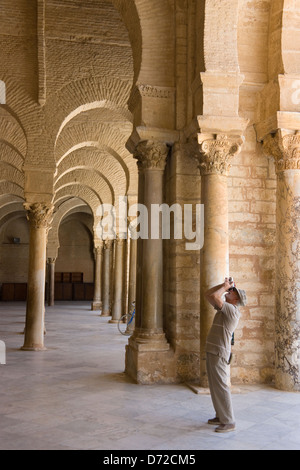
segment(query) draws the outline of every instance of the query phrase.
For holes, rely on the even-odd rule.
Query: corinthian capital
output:
[[[285,170],[300,169],[300,130],[292,133],[284,132],[279,130],[274,134],[269,134],[264,138],[263,143],[263,147],[264,153],[268,156],[272,155],[275,161],[276,171],[278,173]]]
[[[167,155],[168,157],[169,148],[167,144],[162,142],[151,141],[143,141],[138,144],[134,153],[134,158],[138,159],[138,163],[142,169],[155,169],[164,170],[166,163]]]
[[[48,229],[52,222],[52,219],[54,207],[52,204],[42,203],[24,203],[24,207],[27,212],[27,218],[32,226],[35,228],[44,228]]]
[[[243,143],[243,138],[239,137],[234,138],[218,134],[210,136],[199,134],[198,137],[198,141],[200,149],[199,159],[199,167],[202,175],[213,174],[228,175],[233,157],[241,151],[241,147]]]

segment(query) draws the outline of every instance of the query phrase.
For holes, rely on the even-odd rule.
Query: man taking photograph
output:
[[[208,421],[209,424],[218,425],[215,432],[227,432],[234,431],[235,427],[235,421],[232,404],[230,388],[227,382],[228,376],[228,367],[231,357],[231,342],[233,333],[237,326],[240,316],[239,306],[246,306],[246,296],[245,291],[235,287],[231,279],[225,278],[225,282],[208,290],[204,296],[217,311],[214,318],[212,326],[208,334],[206,342],[206,361],[209,387],[214,408],[216,413],[216,417]]]

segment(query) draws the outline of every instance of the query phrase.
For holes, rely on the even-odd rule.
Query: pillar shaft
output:
[[[48,290],[49,288],[48,297],[48,306],[53,306],[54,304],[55,298],[55,263],[56,259],[54,258],[48,258]]]
[[[265,153],[273,155],[275,159],[277,177],[276,220],[277,233],[276,250],[275,311],[275,384],[277,388],[288,391],[300,391],[300,255],[300,133],[287,133],[279,130],[274,136],[269,135],[264,141],[264,147]]]
[[[130,241],[129,265],[129,269],[128,292],[128,313],[131,314],[134,307],[132,302],[135,302],[136,307],[136,282],[137,248],[137,240],[131,238]],[[135,326],[136,314],[133,320],[130,325],[130,331],[134,330]]]
[[[103,244],[100,245],[95,247],[94,252],[95,261],[94,284],[94,296],[93,301],[91,306],[91,310],[101,310],[102,306],[102,293],[101,289],[102,285],[102,271],[103,249]]]
[[[151,213],[153,204],[163,204],[163,178],[165,165],[168,152],[168,147],[164,144],[160,144],[146,141],[141,143],[138,147],[137,157],[142,167],[143,177],[143,203],[147,210],[148,218],[148,237],[142,240],[142,257],[139,261],[141,264],[141,269],[139,273],[141,277],[140,281],[142,282],[140,306],[141,315],[139,320],[138,333],[139,337],[149,338],[150,342],[153,334],[163,334],[163,285],[162,281],[163,273],[163,238],[155,239],[151,238]]]
[[[42,203],[26,204],[23,205],[27,211],[30,228],[29,257],[29,265],[27,295],[26,320],[24,344],[22,349],[27,350],[44,350],[44,327],[45,305],[45,281],[46,259],[46,248],[47,230],[52,217],[53,207]]]
[[[137,255],[136,270],[136,304],[135,323],[135,327],[139,328],[141,325],[142,297],[143,297],[142,287],[143,289],[142,278],[142,270],[143,248],[143,240],[140,236],[136,241],[137,245]],[[137,163],[138,171],[138,204],[144,204],[144,173],[142,164],[141,164],[138,159]]]
[[[103,267],[103,298],[102,311],[101,316],[111,316],[111,274],[112,256],[113,240],[107,240],[104,242]]]
[[[201,301],[200,324],[200,381],[202,386],[207,387],[208,385],[206,366],[206,357],[205,348],[207,335],[212,324],[215,313],[214,309],[206,300],[204,295],[207,290],[213,286],[220,284],[229,273],[229,249],[228,226],[228,199],[227,178],[232,158],[240,151],[242,140],[238,139],[230,139],[226,136],[210,136],[199,134],[198,140],[200,145],[199,167],[202,175],[201,186],[202,194],[201,201],[204,206],[204,243],[202,251],[201,268]]]
[[[166,382],[174,380],[175,375],[173,354],[165,337],[163,328],[163,241],[161,236],[157,239],[151,237],[151,214],[152,204],[163,204],[163,175],[169,148],[165,143],[142,141],[137,147],[135,156],[138,160],[139,172],[139,203],[143,203],[148,213],[148,238],[139,241],[137,252],[137,315],[134,333],[130,338],[126,350],[126,371],[136,382],[146,384],[157,382]]]
[[[112,317],[110,321],[112,323],[116,323],[119,319],[125,312],[123,312],[124,299],[123,298],[124,293],[125,271],[125,254],[126,238],[118,237],[115,242],[115,257],[114,280],[113,302],[112,307]]]

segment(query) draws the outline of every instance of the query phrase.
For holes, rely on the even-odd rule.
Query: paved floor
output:
[[[0,339],[6,343],[6,364],[0,365],[0,449],[69,450],[93,449],[116,450],[148,450],[279,449],[300,449],[300,394],[283,392],[267,387],[241,387],[241,393],[232,395],[237,422],[237,431],[227,434],[218,434],[206,422],[213,414],[209,395],[193,393],[186,385],[142,386],[133,384],[124,374],[124,350],[127,339],[119,334],[115,325],[91,311],[88,303],[59,304],[52,308],[46,307],[46,318],[47,334],[45,340],[46,352],[27,352],[18,350],[23,344],[25,305],[21,303],[0,303]]]

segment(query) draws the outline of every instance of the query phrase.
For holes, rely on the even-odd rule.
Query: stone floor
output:
[[[191,450],[300,449],[300,394],[283,392],[267,387],[253,386],[241,387],[240,392],[232,395],[237,422],[237,431],[227,434],[216,434],[213,427],[206,424],[208,418],[213,416],[210,396],[206,394],[197,394],[185,385],[151,386],[134,385],[124,374],[124,350],[127,338],[120,335],[115,324],[109,324],[107,318],[102,318],[92,311],[87,303],[60,303],[53,308],[46,307],[46,320],[47,334],[45,340],[46,352],[27,352],[18,350],[23,343],[25,308],[24,303],[0,303],[0,339],[6,343],[6,364],[0,365],[0,449],[15,450],[28,449],[41,450],[84,450],[89,449],[122,450]]]

